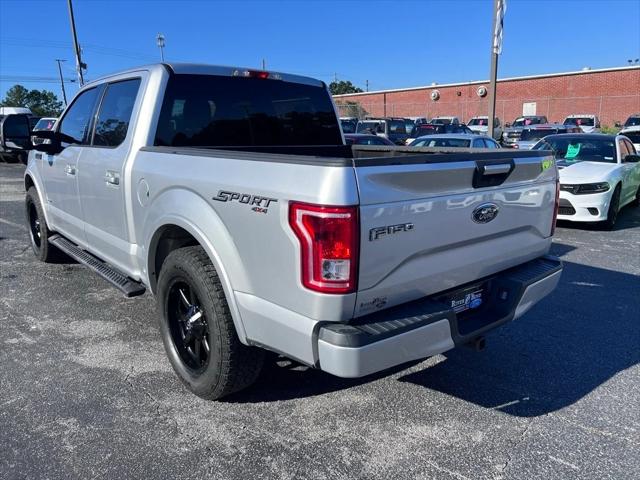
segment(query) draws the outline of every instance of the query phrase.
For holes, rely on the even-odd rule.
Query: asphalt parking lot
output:
[[[372,378],[345,380],[284,362],[270,364],[255,387],[220,402],[206,402],[187,392],[171,371],[155,324],[155,302],[150,294],[128,300],[85,268],[75,263],[42,264],[34,258],[23,222],[22,165],[0,165],[0,479],[45,478],[173,478],[379,479],[640,478],[640,208],[624,208],[615,232],[564,225],[558,228],[553,251],[566,262],[560,288],[523,318],[490,334],[485,352],[458,349]]]

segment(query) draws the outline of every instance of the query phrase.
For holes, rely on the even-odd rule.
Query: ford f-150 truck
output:
[[[558,201],[557,171],[551,152],[418,148],[345,145],[332,99],[324,82],[300,76],[235,68],[181,64],[157,64],[112,75],[83,86],[52,131],[34,132],[47,141],[33,146],[25,174],[26,214],[32,247],[39,260],[50,261],[59,249],[99,274],[130,297],[150,289],[157,298],[160,330],[169,361],[180,379],[198,396],[214,400],[250,385],[259,374],[267,350],[341,377],[359,377],[446,351],[462,344],[482,344],[484,333],[522,315],[557,286],[563,265],[547,254],[552,240]]]

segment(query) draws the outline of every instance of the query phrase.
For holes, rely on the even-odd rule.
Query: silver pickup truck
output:
[[[560,261],[547,255],[552,240],[558,201],[557,170],[551,152],[346,146],[327,85],[311,78],[238,68],[180,64],[158,64],[111,75],[83,86],[52,131],[35,133],[46,140],[32,149],[25,175],[26,215],[33,249],[39,260],[50,261],[59,249],[92,269],[130,297],[149,289],[157,296],[160,330],[168,357],[179,378],[198,396],[215,399],[247,387],[258,377],[267,349],[341,377],[359,377],[446,351],[462,344],[482,345],[485,332],[521,316],[555,287],[563,270]]]

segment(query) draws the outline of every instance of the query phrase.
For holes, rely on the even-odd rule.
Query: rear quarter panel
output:
[[[132,175],[133,191],[145,183],[150,194],[134,195],[133,210],[134,222],[142,232],[144,246],[150,246],[155,232],[164,225],[176,224],[196,233],[203,241],[227,279],[230,292],[251,295],[315,320],[337,321],[352,318],[356,295],[321,295],[303,288],[301,284],[299,243],[288,224],[289,201],[297,201],[327,205],[356,205],[358,198],[353,169],[348,167],[328,167],[277,162],[274,155],[266,155],[271,161],[261,161],[263,154],[244,154],[244,159],[235,158],[235,153],[208,151],[207,156],[168,153],[149,148],[138,153]],[[266,212],[254,211],[250,203],[215,200],[221,191],[272,198]],[[150,262],[146,270],[151,279],[154,274]],[[146,254],[152,258],[153,251]]]

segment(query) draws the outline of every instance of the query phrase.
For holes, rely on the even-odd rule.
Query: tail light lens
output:
[[[560,186],[559,180],[556,180],[556,184],[555,201],[554,210],[550,235],[553,236],[555,232],[555,230],[557,219],[558,212],[559,208]]]
[[[340,207],[316,205],[292,202],[289,211],[289,223],[301,245],[302,282],[305,287],[318,292],[338,294],[351,293],[356,291],[359,238],[359,229],[358,210],[356,206]]]

